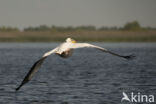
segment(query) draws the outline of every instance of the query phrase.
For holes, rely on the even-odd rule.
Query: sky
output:
[[[16,27],[22,29],[29,26],[33,26],[46,25],[50,26],[54,25],[59,26],[72,26],[89,25],[93,25],[97,27],[97,28],[103,26],[117,26],[119,27],[124,26],[125,23],[130,22],[136,20],[143,26],[145,27],[147,26],[156,27],[156,0],[0,0],[0,26],[9,26]]]

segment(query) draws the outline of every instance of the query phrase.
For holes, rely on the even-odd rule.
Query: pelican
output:
[[[19,87],[16,88],[16,92],[17,91],[25,84],[30,80],[31,80],[35,72],[37,72],[41,65],[48,56],[54,53],[59,56],[63,58],[67,58],[71,56],[73,52],[73,49],[82,48],[95,48],[102,51],[116,56],[127,59],[131,59],[136,56],[130,55],[126,56],[120,55],[116,53],[110,51],[104,48],[94,45],[86,43],[77,43],[74,39],[68,38],[67,38],[65,42],[61,44],[57,47],[52,50],[49,50],[51,51],[45,53],[39,60],[35,62],[28,73],[25,77],[21,84],[20,83]]]

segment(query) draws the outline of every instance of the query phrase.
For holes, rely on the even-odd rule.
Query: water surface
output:
[[[131,92],[140,92],[143,94],[156,94],[156,43],[91,43],[93,44],[101,46],[118,53],[123,55],[134,54],[138,57],[134,60],[130,61],[105,53],[99,51],[95,49],[79,49],[75,50],[73,56],[67,59],[63,59],[55,55],[52,55],[46,59],[39,71],[34,75],[33,79],[22,87],[19,92],[15,92],[15,88],[19,85],[35,61],[36,61],[46,52],[56,47],[60,43],[0,43],[0,102],[2,104],[61,104],[65,103],[72,104],[117,104],[121,103],[122,93],[123,91],[128,94]]]

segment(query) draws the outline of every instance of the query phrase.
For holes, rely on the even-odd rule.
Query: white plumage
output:
[[[20,87],[21,87],[30,80],[31,80],[31,79],[35,72],[37,72],[37,71],[40,67],[44,60],[50,55],[54,53],[59,56],[64,57],[62,58],[67,58],[72,55],[73,51],[73,49],[80,48],[95,48],[107,53],[109,53],[113,55],[127,59],[132,59],[134,56],[133,55],[125,56],[120,55],[107,50],[107,49],[101,47],[86,43],[76,43],[76,41],[70,38],[68,38],[67,37],[66,42],[63,43],[57,47],[50,51],[45,53],[42,57],[41,59],[40,59],[36,62],[35,63],[30,70],[22,82],[18,88],[16,88],[16,91],[20,89]]]

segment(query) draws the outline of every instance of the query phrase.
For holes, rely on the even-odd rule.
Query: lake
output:
[[[114,52],[124,55],[135,54],[137,57],[133,60],[126,60],[100,51],[95,49],[80,49],[74,50],[74,53],[72,57],[64,59],[54,54],[47,58],[38,72],[34,76],[32,80],[26,84],[16,93],[15,89],[21,82],[33,64],[46,52],[56,47],[60,43],[0,43],[0,100],[0,104],[116,104],[121,104],[121,98],[123,97],[122,92],[125,92],[128,96],[132,91],[137,95],[140,91],[140,94],[155,95],[156,98],[156,43],[91,43],[97,45],[98,45]],[[123,104],[127,103],[126,100]]]

